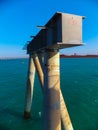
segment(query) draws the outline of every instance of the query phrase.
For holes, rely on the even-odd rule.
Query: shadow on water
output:
[[[91,75],[94,77],[98,77],[98,74],[93,74],[95,75]]]
[[[24,112],[22,112],[11,109],[5,108],[7,109],[4,109],[0,110],[0,117],[3,116],[3,117],[10,116],[14,116],[14,118],[18,118],[20,120],[24,122],[29,122],[30,121],[37,122],[41,120],[43,120],[43,115],[42,117],[38,117],[40,116],[34,114],[33,116],[31,115],[32,116],[28,119],[24,119]],[[4,130],[2,129],[0,129],[0,130]],[[1,120],[1,119],[0,118],[0,120]]]
[[[8,114],[13,116],[17,118],[23,118],[23,113],[22,113],[18,111],[14,111],[16,110],[5,108],[7,109],[4,109],[0,110],[0,113],[3,115]]]
[[[11,130],[5,126],[4,126],[0,124],[0,130]]]

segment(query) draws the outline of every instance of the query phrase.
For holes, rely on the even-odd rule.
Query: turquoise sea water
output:
[[[98,130],[98,58],[78,58],[74,59],[69,58],[65,59],[60,59],[61,65],[61,87],[64,98],[66,102],[67,106],[74,128],[74,130]],[[25,100],[26,82],[28,64],[28,60],[26,59],[19,59],[17,60],[0,60],[0,130],[43,130],[43,95],[41,91],[39,82],[36,74],[36,78],[34,88],[34,94],[32,106],[31,117],[29,120],[24,120],[23,117]],[[40,117],[39,112],[41,112],[41,116]]]

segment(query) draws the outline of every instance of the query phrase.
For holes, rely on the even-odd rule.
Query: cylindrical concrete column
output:
[[[24,114],[24,118],[27,119],[30,117],[31,106],[32,104],[33,91],[34,85],[35,71],[35,66],[34,65],[32,56],[29,57],[29,62],[28,73],[27,82],[26,95],[26,101]]]
[[[44,79],[42,78],[44,78],[42,68],[40,64],[39,58],[38,57],[36,53],[33,54],[33,59],[36,70],[38,75],[41,86],[42,87],[43,87],[43,83]]]
[[[39,52],[37,53],[38,59],[40,63],[42,70],[44,70],[44,51]]]
[[[67,110],[66,104],[65,104],[63,96],[61,90],[60,91],[60,105],[61,109],[60,107],[60,113],[62,122],[64,129],[65,130],[73,130],[72,124]],[[40,64],[39,58],[38,58],[37,54],[33,54],[33,59],[38,75],[41,85],[43,91],[44,88],[44,78],[43,71]]]
[[[61,125],[60,108],[60,78],[59,61],[59,50],[57,50],[51,49],[53,50],[47,49],[45,52],[44,62],[45,62],[44,83],[44,130],[61,130]]]
[[[66,105],[64,101],[64,100],[61,90],[60,92],[60,103],[61,107],[60,111],[62,122],[64,129],[65,130],[73,130],[73,127],[68,113]]]

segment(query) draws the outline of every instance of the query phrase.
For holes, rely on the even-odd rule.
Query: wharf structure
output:
[[[98,58],[98,55],[90,55],[92,54],[86,55],[66,55],[62,54],[61,53],[60,58]]]
[[[59,61],[60,55],[59,50],[65,48],[71,47],[78,46],[82,45],[82,19],[85,17],[76,15],[58,12],[54,14],[54,16],[44,25],[46,26],[41,26],[40,25],[41,29],[37,35],[30,41],[27,47],[27,52],[29,55],[28,80],[27,78],[26,101],[24,114],[24,118],[29,118],[30,116],[31,106],[33,98],[33,90],[34,84],[35,70],[36,68],[44,97],[44,130],[61,130],[61,121],[64,128],[64,130],[73,130],[73,128],[68,111],[60,88],[60,65]]]

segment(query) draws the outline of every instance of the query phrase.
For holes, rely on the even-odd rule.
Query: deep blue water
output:
[[[68,58],[66,59],[62,59],[60,60],[61,68],[61,88],[64,98],[66,102],[69,113],[75,130],[98,130],[98,58],[78,58],[74,59]],[[43,130],[43,96],[37,76],[36,74],[36,77],[34,87],[34,95],[33,99],[31,115],[31,119],[27,120],[24,120],[23,117],[25,100],[26,84],[27,73],[28,65],[28,60],[26,59],[19,59],[17,60],[0,60],[0,130],[18,130],[16,129],[23,130]],[[39,116],[39,112],[42,112],[41,117]]]

